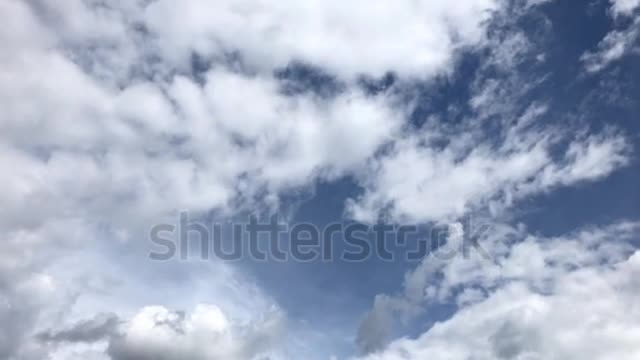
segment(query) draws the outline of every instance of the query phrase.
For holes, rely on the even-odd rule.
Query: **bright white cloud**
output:
[[[42,29],[33,24],[28,40],[35,46],[3,58],[0,87],[3,98],[1,161],[10,168],[17,162],[21,164],[19,172],[3,173],[0,180],[5,185],[3,221],[24,221],[14,217],[33,218],[25,215],[25,209],[33,209],[35,204],[45,204],[35,222],[48,216],[71,215],[77,211],[113,216],[110,210],[126,202],[130,211],[126,216],[151,216],[180,208],[193,210],[228,209],[234,200],[251,201],[255,196],[275,198],[280,190],[314,183],[315,178],[333,178],[350,172],[375,152],[380,145],[390,140],[401,123],[402,114],[395,112],[384,97],[370,97],[357,90],[349,90],[336,98],[324,99],[309,95],[290,97],[280,93],[276,79],[271,76],[248,76],[219,66],[207,72],[205,84],[201,85],[184,76],[177,76],[167,81],[143,81],[118,89],[103,83],[63,54],[38,43]],[[31,19],[20,24],[38,23],[23,3],[10,2],[11,10]]]
[[[229,317],[217,306],[212,304],[198,304],[188,313],[180,311],[172,311],[162,306],[147,306],[139,310],[128,319],[121,319],[114,315],[99,314],[88,320],[81,321],[65,329],[45,332],[38,335],[41,341],[49,346],[52,359],[61,359],[79,355],[100,358],[106,354],[108,358],[116,360],[143,359],[182,359],[186,357],[193,359],[245,359],[282,358],[277,348],[282,348],[284,324],[279,310],[275,309],[263,314],[261,318],[246,323]]]
[[[501,143],[496,146],[494,137],[478,140],[475,128],[459,130],[467,134],[454,137],[439,134],[440,126],[429,127],[421,134],[412,134],[397,142],[388,155],[374,160],[364,182],[366,191],[363,196],[350,202],[349,211],[355,218],[366,221],[374,221],[380,216],[401,222],[439,221],[445,219],[454,220],[474,208],[509,204],[513,201],[529,195],[546,192],[560,185],[566,185],[600,178],[627,163],[629,146],[624,138],[614,134],[595,136],[581,136],[571,142],[559,161],[553,150],[564,137],[557,137],[562,132],[552,128],[542,131],[536,131],[525,127],[523,132],[520,126],[532,119],[523,116],[505,135]],[[449,142],[443,148],[437,143],[443,141]]]
[[[154,359],[183,359],[187,357],[191,359],[255,359],[267,357],[282,339],[280,320],[278,315],[270,315],[257,323],[245,325],[232,323],[216,305],[204,305],[200,304],[190,314],[172,312],[163,307],[154,306],[143,309],[123,325],[121,330],[111,338],[107,352],[113,360]]]
[[[372,97],[357,89],[348,89],[329,99],[308,93],[297,96],[284,95],[271,72],[252,75],[220,65],[213,66],[199,83],[186,74],[172,74],[173,59],[155,58],[151,37],[140,28],[141,5],[129,1],[110,5],[72,0],[59,2],[55,8],[48,2],[11,0],[0,4],[0,11],[12,22],[0,32],[6,50],[0,56],[0,92],[3,111],[0,117],[0,166],[7,171],[0,172],[0,228],[2,232],[0,272],[1,316],[4,325],[1,330],[0,353],[4,359],[42,359],[50,349],[31,338],[34,332],[56,326],[60,319],[87,318],[98,312],[113,311],[125,317],[135,303],[139,308],[149,304],[188,308],[193,297],[169,298],[150,289],[152,264],[139,268],[126,262],[121,253],[138,252],[150,225],[165,220],[178,208],[195,211],[222,210],[230,214],[255,200],[275,207],[280,191],[313,184],[316,179],[332,179],[354,171],[384,143],[392,139],[402,120],[402,114],[393,110],[385,96]],[[245,317],[258,302],[270,302],[258,293],[231,297],[229,288],[243,288],[245,280],[237,280],[228,266],[219,266],[197,292],[193,274],[185,277],[190,295],[218,303],[225,298],[233,316]],[[246,358],[241,342],[228,350],[233,357]],[[210,350],[194,349],[195,353],[207,357]],[[112,293],[114,298],[99,296],[100,292]],[[177,291],[176,284],[163,284]],[[251,298],[251,307],[243,303]]]
[[[178,9],[169,1],[159,1],[145,9],[144,19],[150,30],[159,34],[159,46],[163,53],[174,58],[179,63],[188,62],[191,51],[195,51],[207,57],[220,58],[236,52],[253,68],[268,70],[285,65],[293,60],[309,63],[346,77],[362,74],[380,76],[391,70],[400,74],[423,77],[445,70],[450,65],[454,52],[461,46],[477,44],[484,37],[484,23],[499,6],[499,0],[474,0],[454,5],[445,1],[351,1],[347,3],[339,1],[273,2],[257,0],[207,2],[199,0],[189,0]]]
[[[125,81],[129,67],[135,67],[138,71],[159,70],[166,66],[186,70],[191,66],[192,55],[196,54],[207,61],[223,62],[239,56],[244,64],[254,70],[269,72],[293,62],[308,63],[349,79],[362,75],[381,76],[390,71],[403,75],[427,78],[450,68],[455,54],[461,47],[478,45],[484,40],[486,22],[504,3],[500,0],[474,0],[454,5],[445,1],[416,2],[407,0],[391,3],[383,1],[353,1],[346,4],[338,1],[270,2],[259,0],[223,1],[187,0],[178,9],[169,1],[117,1],[106,5],[96,1],[65,0],[53,5],[45,1],[33,0],[65,43],[75,47],[90,43],[97,44],[87,53],[98,56],[88,62],[95,74]],[[140,64],[149,53],[161,57],[164,64]]]
[[[370,360],[411,359],[431,358],[436,359],[467,359],[471,357],[479,359],[606,359],[612,356],[622,359],[635,359],[640,353],[638,342],[640,338],[640,312],[635,304],[640,290],[637,278],[640,267],[640,254],[627,242],[637,240],[638,223],[622,223],[608,227],[587,229],[565,237],[547,239],[528,235],[522,230],[506,228],[483,237],[479,243],[494,258],[487,260],[475,253],[469,258],[458,257],[445,261],[433,256],[426,257],[420,267],[408,274],[405,283],[405,297],[391,299],[395,302],[422,306],[434,302],[448,303],[452,297],[459,300],[460,308],[450,319],[438,323],[416,339],[398,339],[382,350],[365,357]],[[477,293],[469,303],[469,293],[462,290],[474,289]]]
[[[365,193],[348,201],[348,214],[359,220],[370,222],[383,218],[390,221],[420,223],[434,221],[454,221],[472,210],[489,209],[494,215],[522,198],[547,192],[557,187],[599,179],[629,163],[631,146],[625,137],[610,129],[598,134],[588,134],[550,123],[547,103],[530,100],[530,94],[544,82],[544,78],[527,72],[531,69],[530,60],[538,57],[540,49],[523,32],[497,31],[489,40],[488,55],[475,75],[467,105],[471,110],[460,122],[443,120],[451,114],[429,115],[420,129],[411,128],[398,137],[385,154],[370,161],[368,170],[359,179]],[[509,29],[510,21],[523,15],[517,12],[511,16],[507,14],[495,20]]]
[[[610,0],[613,11],[615,15],[629,15],[634,12],[636,8],[640,7],[640,0]]]
[[[74,0],[8,0],[0,3],[0,12],[8,24],[0,29],[0,108],[0,234],[0,357],[13,360],[54,359],[226,358],[249,359],[279,350],[286,316],[269,297],[226,265],[142,264],[137,257],[148,226],[167,219],[179,208],[203,213],[215,209],[228,216],[247,208],[278,206],[279,196],[287,191],[346,176],[356,176],[366,193],[351,204],[355,217],[372,219],[388,207],[394,220],[450,220],[477,206],[508,206],[511,201],[564,185],[601,178],[627,163],[629,147],[624,137],[612,130],[598,135],[578,134],[558,158],[551,149],[571,137],[552,128],[532,129],[531,124],[544,114],[545,106],[536,106],[503,125],[510,129],[496,148],[472,126],[460,128],[469,134],[454,139],[448,127],[433,120],[417,134],[407,134],[407,111],[390,93],[368,94],[353,81],[358,75],[378,76],[395,71],[402,79],[426,80],[451,70],[459,48],[486,45],[486,27],[493,11],[500,11],[505,2],[496,0],[449,1],[349,2],[182,1],[179,6],[171,2]],[[312,93],[286,94],[274,71],[299,61],[334,76],[344,87],[326,97]],[[75,323],[107,311],[120,320],[102,340],[66,346],[36,338],[35,334],[61,334]],[[498,113],[516,114],[500,86],[479,82],[472,103],[478,119],[484,121]],[[489,62],[515,66],[528,47],[528,40],[519,33],[509,38]],[[459,304],[474,304],[483,299],[480,292],[467,291],[457,299]],[[379,297],[380,308],[405,306],[401,300]],[[379,327],[389,322],[384,313],[370,322]],[[445,138],[452,140],[442,150],[430,142]],[[423,272],[411,282],[419,291]],[[188,309],[187,315],[170,309]]]

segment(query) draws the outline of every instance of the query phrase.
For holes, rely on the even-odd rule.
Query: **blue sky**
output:
[[[640,359],[640,250],[640,164],[639,81],[640,0],[598,0],[579,2],[556,0],[382,1],[327,1],[199,0],[172,1],[8,0],[0,4],[0,15],[9,22],[0,31],[0,167],[0,358],[13,360],[334,359],[388,360],[399,359],[487,360],[492,359]],[[374,256],[349,262],[339,256],[355,248],[346,232],[336,235],[331,261],[257,260],[245,252],[239,262],[197,256],[159,261],[149,257],[158,248],[149,231],[159,224],[177,225],[186,213],[192,223],[244,224],[251,215],[263,220],[276,216],[282,224],[418,226],[425,231],[391,247],[393,262]],[[407,250],[435,231],[443,241],[418,259],[407,259]],[[458,251],[468,240],[477,241],[486,255]]]

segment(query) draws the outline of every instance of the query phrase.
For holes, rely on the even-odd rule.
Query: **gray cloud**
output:
[[[522,354],[539,349],[541,345],[539,342],[539,336],[535,329],[528,329],[517,322],[509,321],[503,324],[494,334],[489,337],[493,352],[497,358],[501,359],[510,360],[519,358]]]
[[[113,336],[120,322],[119,318],[113,314],[101,314],[91,319],[83,321],[76,324],[71,328],[54,332],[51,331],[38,334],[38,339],[47,342],[59,342],[82,343],[90,343],[102,340]]]

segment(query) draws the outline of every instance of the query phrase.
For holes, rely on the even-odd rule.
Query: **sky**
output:
[[[307,1],[225,0],[5,0],[0,3],[0,215],[0,360],[282,360],[286,359],[363,360],[433,359],[437,360],[640,359],[640,86],[640,0],[430,0]],[[237,239],[232,228],[248,229],[251,223],[282,226],[285,232]],[[241,254],[232,259],[210,251],[212,246],[232,247],[239,241]],[[334,236],[312,245],[312,232],[338,226]],[[271,249],[263,259],[250,249]],[[266,244],[281,245],[283,259]],[[389,236],[378,237],[375,229],[388,228]]]

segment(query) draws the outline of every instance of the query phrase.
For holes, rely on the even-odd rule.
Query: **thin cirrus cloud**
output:
[[[585,52],[581,58],[588,72],[594,73],[598,72],[637,49],[637,42],[640,31],[640,23],[638,19],[634,14],[640,5],[640,2],[635,0],[611,0],[611,14],[614,21],[621,24],[611,31],[601,40],[596,49]]]
[[[218,262],[203,264],[141,261],[147,228],[185,210],[229,218],[250,208],[277,211],[287,193],[346,178],[352,179],[361,192],[345,200],[345,216],[365,222],[456,223],[462,216],[477,211],[507,223],[504,213],[515,203],[535,195],[602,179],[632,162],[633,147],[628,135],[613,126],[592,132],[548,122],[548,103],[533,96],[540,83],[516,69],[542,59],[539,46],[524,31],[509,32],[515,21],[546,1],[355,1],[268,2],[259,0],[225,1],[81,1],[6,0],[0,6],[6,24],[0,31],[3,48],[0,58],[0,230],[0,357],[15,360],[44,359],[247,359],[328,358],[338,352],[313,343],[313,329],[299,325],[269,293],[236,266]],[[379,295],[354,336],[354,353],[378,359],[435,357],[467,359],[472,353],[485,358],[526,358],[585,355],[599,360],[612,350],[619,359],[636,357],[634,311],[623,319],[621,312],[632,304],[639,256],[624,242],[634,237],[636,225],[623,222],[554,239],[526,235],[524,230],[506,223],[489,241],[500,265],[457,261],[432,268],[425,261],[406,274],[402,294]],[[456,77],[460,59],[485,53],[457,121],[448,121],[455,105],[416,126],[412,118],[415,101],[405,99],[414,86]],[[390,316],[421,314],[435,301],[456,302],[458,313],[414,339],[392,339]],[[313,91],[286,92],[279,72],[293,66],[308,67],[341,85],[323,96]],[[635,23],[620,35],[609,35],[585,62],[590,70],[619,56],[615,41],[635,39]],[[567,311],[571,302],[581,311],[598,313],[592,324],[566,329],[578,316]],[[632,17],[638,1],[616,1],[611,9],[615,16]],[[375,92],[365,84],[390,75],[397,83]],[[601,293],[599,302],[586,302],[581,294]],[[505,233],[519,238],[519,244],[503,243]],[[614,236],[621,244],[599,245]]]

